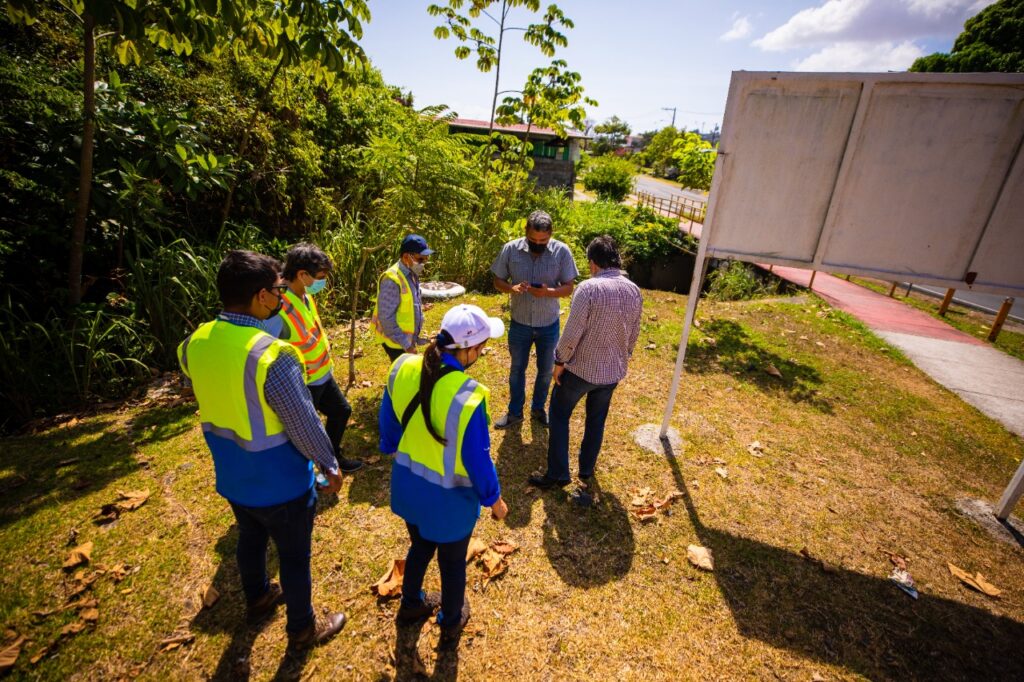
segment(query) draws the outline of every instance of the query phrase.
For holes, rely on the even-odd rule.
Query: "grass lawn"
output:
[[[996,499],[1024,454],[1023,442],[929,379],[857,323],[811,296],[740,303],[702,303],[674,421],[684,441],[674,457],[648,453],[630,435],[641,424],[661,421],[686,297],[646,291],[644,327],[628,376],[615,394],[597,474],[597,506],[585,511],[567,501],[568,492],[528,491],[525,478],[544,461],[547,433],[535,425],[493,434],[492,451],[511,513],[503,524],[482,517],[475,536],[519,544],[504,575],[486,585],[478,565],[468,567],[472,619],[457,657],[436,658],[437,629],[425,625],[417,648],[424,667],[438,679],[849,679],[1023,679],[1024,551],[994,539],[955,510],[960,496]],[[351,477],[335,499],[323,499],[313,535],[314,603],[347,611],[350,621],[340,636],[302,661],[286,659],[283,609],[260,630],[248,631],[233,555],[237,536],[229,506],[214,492],[211,460],[198,427],[195,403],[126,405],[4,440],[0,449],[0,619],[10,639],[26,636],[12,679],[390,679],[411,674],[409,658],[394,659],[396,601],[378,602],[368,589],[407,548],[405,525],[388,510],[389,463],[383,458]],[[376,410],[388,364],[363,327],[357,384],[349,393],[355,412],[346,441],[351,456],[376,457]],[[492,389],[492,419],[505,412],[508,352],[499,340],[472,373]],[[101,507],[131,490],[150,490],[146,504],[103,527],[91,520]],[[679,489],[683,496],[653,521],[640,522],[631,511],[646,487],[657,497]],[[904,556],[922,594],[915,602],[889,581],[889,551]],[[947,561],[984,577],[1003,591],[998,600],[968,589],[949,573]],[[700,571],[685,559],[689,544],[705,545],[714,553],[715,571]],[[90,564],[68,572],[61,569],[72,545],[94,542]],[[465,299],[507,318],[504,296],[470,296]],[[98,602],[56,611],[84,584],[81,598]],[[200,593],[212,584],[221,598],[204,610]],[[435,328],[447,306],[436,305],[427,314],[428,328]],[[572,439],[579,444],[583,408],[574,417]],[[440,584],[434,567],[427,575],[428,590]],[[764,453],[747,449],[756,439]]]
[[[894,295],[904,302],[950,324],[955,327],[975,337],[986,341],[996,315],[984,313],[953,303],[949,307],[944,317],[937,315],[941,300],[912,289],[910,296],[905,295],[906,287],[898,287]],[[992,345],[1019,359],[1024,360],[1024,327],[1008,320]],[[852,277],[850,281],[887,295],[892,283],[868,278]]]

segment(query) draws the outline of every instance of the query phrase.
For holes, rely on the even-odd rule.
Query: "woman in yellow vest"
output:
[[[326,417],[326,429],[342,472],[351,473],[361,469],[364,463],[360,459],[342,457],[341,442],[353,409],[334,378],[329,339],[320,318],[314,296],[322,291],[333,266],[328,256],[316,245],[300,242],[287,252],[283,273],[289,287],[284,292],[281,312],[266,323],[267,332],[291,343],[302,356],[307,384],[316,410]]]
[[[479,357],[488,340],[502,336],[505,326],[498,318],[490,318],[478,306],[458,305],[446,313],[439,333],[422,355],[404,354],[392,366],[379,417],[381,452],[394,454],[391,481],[391,510],[405,520],[411,541],[406,561],[401,606],[396,617],[400,624],[414,623],[431,615],[437,607],[442,649],[455,649],[470,612],[465,600],[467,547],[482,506],[491,507],[493,517],[500,520],[507,514],[494,465],[490,458],[489,416],[487,410],[488,390],[465,373]],[[441,595],[422,592],[423,577],[436,550],[441,576]]]

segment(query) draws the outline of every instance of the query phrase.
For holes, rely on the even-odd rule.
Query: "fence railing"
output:
[[[683,197],[659,197],[643,191],[636,192],[637,200],[637,206],[642,206],[650,208],[660,215],[684,219],[703,224],[706,214],[707,206],[706,202]]]

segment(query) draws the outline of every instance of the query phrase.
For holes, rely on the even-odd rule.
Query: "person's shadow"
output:
[[[453,682],[458,679],[459,657],[459,647],[438,651],[432,674],[427,671],[418,651],[418,645],[421,633],[428,620],[424,620],[413,624],[396,624],[396,642],[394,655],[395,663],[395,682],[405,682],[413,680],[437,680],[445,682]]]
[[[220,595],[220,599],[211,607],[200,610],[190,623],[190,631],[211,634],[228,632],[231,638],[222,652],[216,668],[210,679],[225,682],[249,679],[251,653],[256,640],[264,628],[273,622],[275,627],[283,627],[282,620],[275,617],[279,614],[284,615],[285,606],[282,600],[274,614],[255,625],[248,625],[246,618],[246,601],[241,586],[235,555],[238,538],[238,527],[233,523],[216,543],[215,550],[221,559],[211,583]],[[284,653],[274,675],[273,680],[300,680],[309,653]],[[267,570],[272,579],[278,571],[277,551],[272,549],[268,554]]]
[[[627,511],[615,495],[602,491],[595,475],[587,488],[587,493],[594,502],[588,508],[581,508],[561,490],[543,492],[543,502],[547,520],[543,527],[543,545],[551,565],[566,584],[575,587],[587,588],[605,584],[623,578],[631,569],[635,548],[635,540]]]
[[[509,510],[504,522],[509,528],[521,528],[529,525],[534,504],[538,500],[539,492],[527,493],[529,475],[538,470],[542,471],[546,469],[547,448],[547,431],[529,420],[502,430],[502,440],[498,448],[496,466],[502,490],[502,497],[506,501]],[[532,428],[532,439],[528,444],[523,442],[523,430]]]
[[[692,524],[701,543],[712,551],[715,563],[714,576],[741,634],[822,662],[840,666],[869,679],[986,679],[1024,679],[1024,659],[1021,655],[1024,624],[963,603],[922,593],[916,601],[903,594],[891,581],[836,567],[824,571],[821,565],[791,551],[702,524],[671,445],[662,440],[664,451]]]

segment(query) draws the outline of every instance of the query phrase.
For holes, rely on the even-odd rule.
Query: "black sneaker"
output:
[[[563,488],[571,482],[570,480],[561,481],[551,478],[545,473],[532,473],[528,479],[529,484],[537,488],[544,489],[549,489],[557,486],[558,487]]]
[[[421,605],[410,607],[401,606],[396,615],[396,622],[401,625],[408,625],[427,618],[433,615],[440,606],[441,602],[441,596],[439,592],[422,593]]]
[[[459,622],[453,625],[441,626],[441,634],[439,639],[438,650],[443,651],[450,651],[457,648],[465,627],[470,618],[470,608],[468,602],[463,606]]]
[[[340,471],[343,473],[351,474],[363,468],[364,464],[363,460],[357,459],[351,459],[339,456],[337,458]]]
[[[523,421],[523,415],[514,415],[510,413],[507,413],[502,417],[493,423],[496,429],[504,429],[519,423]]]
[[[547,414],[544,410],[532,410],[531,413],[532,418],[540,425],[545,428],[549,427],[549,422]]]

